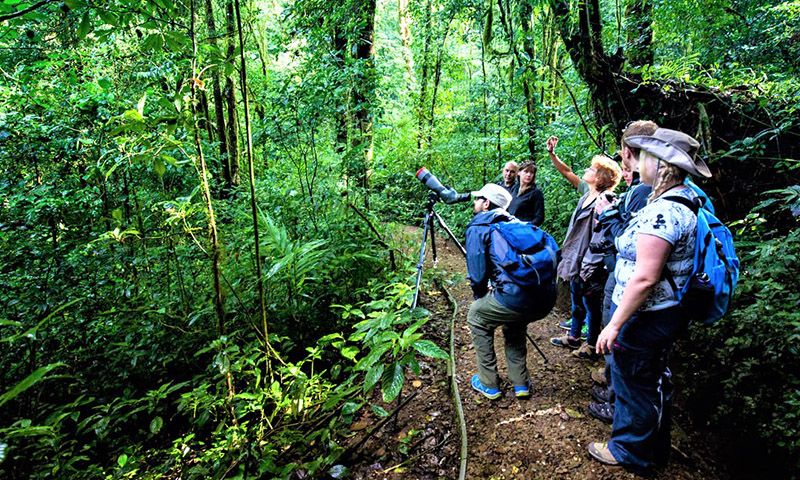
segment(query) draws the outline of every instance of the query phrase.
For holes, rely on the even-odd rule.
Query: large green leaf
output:
[[[79,40],[83,40],[88,34],[91,30],[91,24],[90,13],[88,9],[84,14],[82,18],[81,22],[76,33]]]
[[[445,351],[441,349],[432,342],[428,340],[421,340],[412,344],[413,348],[423,355],[434,358],[446,359],[450,357]]]
[[[59,367],[66,366],[66,364],[60,362],[47,365],[36,370],[15,386],[10,390],[0,396],[0,407],[40,381],[51,371]]]
[[[384,373],[382,387],[383,400],[386,402],[391,402],[399,395],[402,389],[404,381],[404,374],[402,365],[395,363]]]
[[[159,176],[159,177],[163,177],[166,171],[166,168],[163,161],[159,158],[155,158],[153,165],[156,172]]]
[[[373,347],[369,354],[365,357],[358,361],[355,368],[357,370],[366,370],[373,365],[393,346],[390,342],[386,344],[381,344]]]
[[[150,429],[151,433],[156,434],[160,431],[163,425],[163,419],[161,416],[157,416],[152,419],[152,420],[150,424]]]
[[[369,392],[378,382],[381,378],[383,374],[384,370],[384,363],[380,363],[375,365],[369,369],[365,377],[364,384],[364,392]]]

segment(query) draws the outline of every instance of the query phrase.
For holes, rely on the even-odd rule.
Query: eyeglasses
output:
[[[584,171],[591,171],[596,173],[597,172],[597,168],[593,167],[589,167]]]
[[[481,201],[485,201],[487,200],[486,197],[478,196],[480,197],[476,197],[475,199]]]

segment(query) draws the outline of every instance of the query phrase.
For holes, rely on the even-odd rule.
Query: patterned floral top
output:
[[[667,259],[665,270],[669,269],[678,288],[682,287],[688,279],[692,270],[696,235],[696,216],[687,206],[663,198],[670,196],[681,196],[691,200],[697,196],[690,188],[678,187],[666,192],[634,214],[628,226],[615,241],[619,254],[615,270],[616,284],[612,297],[615,304],[620,305],[623,292],[634,271],[636,262],[636,246],[639,233],[657,236],[669,242],[673,247]],[[674,292],[663,274],[649,296],[639,310],[644,311],[661,310],[678,304]]]

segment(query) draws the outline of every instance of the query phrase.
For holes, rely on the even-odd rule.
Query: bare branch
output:
[[[43,0],[27,8],[10,14],[0,16],[0,22],[1,22],[22,16],[39,8],[49,3],[53,3],[53,0]]]

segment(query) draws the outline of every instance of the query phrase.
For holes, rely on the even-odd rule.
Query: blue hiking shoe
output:
[[[514,386],[514,390],[516,398],[529,398],[531,395],[531,389],[532,391],[530,380],[526,385],[522,386]]]
[[[472,388],[483,394],[486,398],[494,400],[500,398],[501,394],[500,390],[495,388],[489,388],[482,385],[479,378],[477,374],[472,377],[471,382]]]

